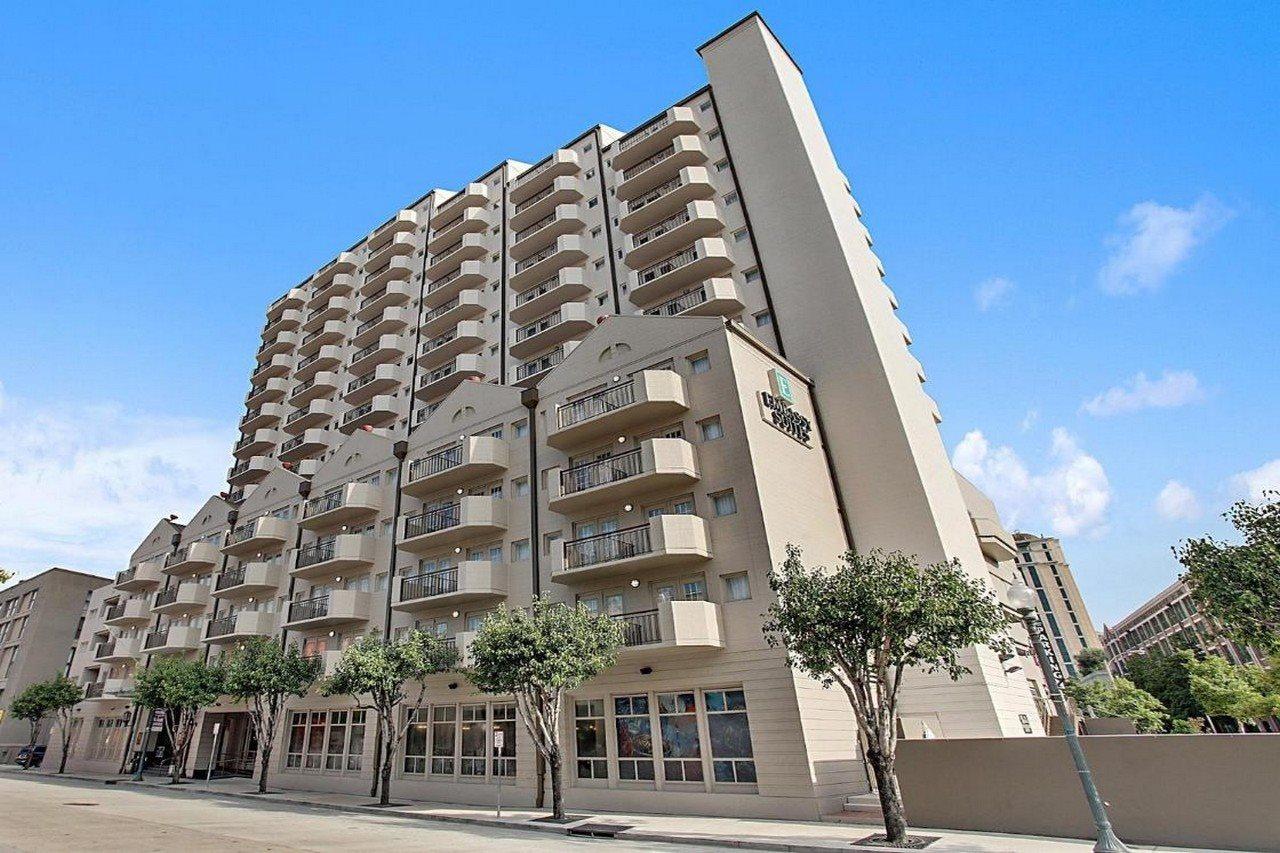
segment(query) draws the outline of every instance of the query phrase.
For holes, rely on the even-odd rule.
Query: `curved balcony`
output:
[[[352,344],[357,347],[364,347],[377,340],[384,335],[399,335],[414,321],[413,313],[407,308],[389,307],[381,315],[367,319],[358,325],[353,333]]]
[[[104,624],[111,627],[126,627],[147,624],[151,619],[150,609],[145,599],[135,598],[117,603],[106,610],[103,615]]]
[[[279,378],[287,376],[293,368],[295,359],[293,354],[287,353],[273,355],[270,359],[258,365],[251,376],[252,383],[256,385],[273,378]]]
[[[689,487],[701,478],[693,445],[684,439],[659,438],[645,440],[636,448],[620,452],[606,459],[596,459],[563,469],[552,468],[549,477],[548,507],[554,511],[562,513],[575,512],[603,504],[613,505],[625,499],[659,491]]]
[[[444,396],[464,381],[483,378],[485,374],[482,368],[482,358],[479,354],[467,353],[458,356],[452,361],[421,376],[414,394],[420,400],[431,401]]]
[[[716,195],[716,188],[707,168],[699,166],[689,166],[681,169],[675,177],[640,195],[621,204],[620,227],[628,233],[638,233],[677,213],[691,201],[710,199]]]
[[[133,678],[108,678],[100,682],[85,684],[85,699],[100,701],[120,701],[130,699],[134,690],[135,683]]]
[[[379,268],[387,261],[396,256],[408,256],[413,254],[417,247],[417,241],[415,235],[410,231],[402,231],[380,239],[376,242],[372,241],[366,242],[368,255],[364,266],[366,270]]]
[[[729,269],[734,265],[726,243],[722,238],[709,237],[699,239],[686,248],[629,275],[628,293],[633,303],[640,305],[647,305]]]
[[[669,652],[684,652],[698,650],[714,651],[723,649],[725,644],[721,607],[714,602],[702,600],[660,600],[652,610],[612,615],[623,629],[623,643],[618,652],[619,659],[627,660]]]
[[[736,283],[730,278],[711,278],[663,302],[644,310],[644,314],[656,316],[720,316],[729,317],[736,316],[742,312],[744,305],[738,294]]]
[[[312,457],[317,456],[327,450],[330,442],[330,433],[325,429],[309,429],[285,442],[280,446],[278,457],[281,462],[295,462]]]
[[[669,419],[689,410],[688,396],[683,378],[672,370],[645,370],[634,374],[626,380],[557,406],[554,420],[547,438],[549,445],[563,449],[607,436],[621,435],[644,424]]]
[[[405,356],[407,347],[404,336],[393,334],[383,334],[375,340],[352,353],[348,367],[348,373],[355,375],[363,375],[380,364],[397,361]]]
[[[695,515],[659,515],[639,525],[568,541],[553,549],[550,558],[552,581],[569,584],[600,579],[657,568],[665,569],[696,564],[711,559],[710,540],[705,520]]]
[[[268,318],[261,335],[264,340],[270,340],[285,331],[295,331],[299,329],[304,318],[303,311],[297,308],[280,311],[278,316]]]
[[[239,643],[254,637],[271,637],[276,633],[277,613],[262,611],[241,611],[212,621],[207,624],[203,641],[212,644],[222,644]]]
[[[261,516],[238,526],[230,532],[221,550],[226,554],[237,557],[244,557],[258,553],[276,553],[293,540],[296,527],[292,520],[270,516]]]
[[[480,321],[463,320],[455,328],[424,342],[421,347],[419,365],[421,369],[432,369],[463,353],[480,349],[486,341]]]
[[[682,210],[642,232],[627,236],[624,243],[625,264],[633,269],[639,269],[694,242],[699,238],[719,235],[725,227],[715,202],[711,200],[696,200],[688,203]]]
[[[566,234],[558,237],[552,242],[536,252],[516,262],[512,267],[509,283],[513,290],[520,291],[526,289],[550,277],[560,268],[583,263],[587,258],[587,253],[583,250],[581,236],[574,234]]]
[[[349,296],[333,296],[323,305],[309,312],[302,327],[303,333],[309,333],[325,327],[329,322],[336,321],[346,322],[358,305],[357,300]]]
[[[434,450],[410,462],[402,490],[419,498],[461,484],[499,475],[507,470],[509,462],[509,447],[505,440],[489,436],[469,436],[445,448]]]
[[[591,287],[585,283],[585,271],[580,267],[566,267],[557,271],[554,275],[515,295],[509,314],[512,323],[526,323],[536,318],[549,313],[557,307],[567,302],[578,300],[592,292]]]
[[[284,405],[277,403],[266,403],[257,407],[248,409],[239,424],[241,432],[250,432],[262,428],[276,426],[286,414],[287,409]]]
[[[350,590],[334,590],[324,595],[292,602],[288,606],[286,621],[283,626],[291,630],[309,630],[369,621],[370,615],[370,593]]]
[[[279,354],[287,354],[293,352],[301,340],[298,333],[294,331],[281,331],[271,338],[263,342],[256,354],[259,363],[266,359]]]
[[[121,637],[99,643],[95,646],[94,661],[99,663],[122,664],[128,664],[140,657],[141,641],[138,637],[125,638]]]
[[[200,628],[193,626],[171,626],[158,629],[147,634],[143,642],[143,652],[147,654],[179,654],[195,650],[201,647],[202,636]]]
[[[464,496],[453,502],[402,517],[400,547],[412,552],[423,552],[444,546],[480,538],[491,538],[504,532],[507,528],[508,506],[505,499],[491,496]]]
[[[551,210],[548,214],[513,234],[509,255],[514,260],[519,261],[535,253],[552,239],[561,235],[580,232],[585,225],[584,213],[581,206],[576,204],[562,204]]]
[[[341,345],[346,337],[347,323],[342,320],[331,320],[326,322],[319,327],[305,334],[298,348],[297,352],[302,364],[306,358],[318,352],[326,345]]]
[[[221,560],[221,551],[214,541],[206,540],[192,543],[179,549],[166,557],[163,572],[171,576],[180,577],[208,574]]]
[[[397,596],[391,608],[401,611],[412,611],[481,600],[506,597],[508,590],[506,564],[486,561],[463,561],[452,567],[401,577],[397,585]]]
[[[465,260],[477,260],[485,257],[489,252],[486,243],[486,235],[472,233],[464,235],[461,239],[431,255],[426,271],[427,279],[434,281],[443,277],[449,272],[459,267]]]
[[[337,414],[339,406],[336,402],[325,399],[316,399],[309,402],[306,407],[295,410],[287,419],[283,429],[287,433],[295,436],[309,429],[323,426],[331,421]]]
[[[358,264],[358,258],[355,252],[343,251],[334,259],[319,269],[312,277],[310,281],[312,287],[318,289],[331,282],[341,274],[350,274],[355,270]],[[313,290],[313,294],[317,291]]]
[[[266,562],[248,562],[221,572],[216,577],[211,595],[216,598],[235,599],[263,596],[271,597],[281,585],[281,571],[275,564]]]
[[[700,137],[695,135],[682,135],[674,138],[668,145],[641,161],[622,171],[617,188],[617,198],[624,201],[635,197],[667,181],[683,167],[703,165],[706,161],[707,155]]]
[[[462,290],[453,298],[431,309],[423,314],[420,327],[423,337],[432,337],[454,328],[463,320],[482,318],[486,312],[483,292],[476,290]]]
[[[588,304],[581,302],[570,302],[562,305],[552,313],[517,329],[509,349],[513,357],[524,358],[570,339],[579,339],[596,327],[591,315],[595,312]]]
[[[415,231],[420,225],[420,217],[417,211],[412,209],[402,209],[370,233],[366,241],[367,245],[377,246],[391,234],[396,234]]]
[[[307,296],[307,291],[305,287],[292,288],[270,305],[267,311],[267,320],[268,326],[282,319],[288,311],[301,308],[305,303]]]
[[[343,393],[343,402],[349,405],[357,406],[369,401],[376,396],[387,394],[395,391],[408,381],[408,371],[400,365],[392,363],[384,363],[378,365],[372,370],[351,380],[347,385]]]
[[[482,183],[469,183],[461,190],[438,204],[433,212],[432,221],[447,221],[456,215],[462,209],[468,207],[483,206],[489,203],[490,197],[489,187]]]
[[[535,357],[516,366],[514,373],[514,384],[521,387],[531,387],[535,385],[552,369],[561,363],[574,348],[578,345],[579,341],[567,341],[559,347]]]
[[[339,430],[345,434],[350,434],[356,430],[366,427],[379,428],[390,427],[400,415],[401,401],[390,395],[376,395],[369,400],[351,409],[344,415]]]
[[[270,378],[260,382],[255,382],[246,396],[246,404],[251,407],[256,407],[268,402],[278,401],[284,397],[287,392],[289,383],[286,378]]]
[[[534,195],[515,205],[510,216],[509,224],[511,229],[518,231],[541,219],[561,204],[572,204],[581,200],[586,193],[586,184],[584,178],[577,176],[560,176]]]
[[[295,379],[304,382],[322,371],[332,371],[342,364],[342,346],[336,344],[324,345],[317,351],[300,360],[294,372]]]
[[[457,268],[430,281],[423,299],[424,307],[430,309],[441,306],[465,289],[482,290],[488,284],[488,278],[484,272],[484,262],[476,260],[465,261]]]
[[[354,292],[356,283],[356,276],[350,272],[344,272],[333,275],[326,283],[318,285],[312,292],[306,306],[309,309],[313,310],[325,305],[331,299],[337,296],[347,296]]]
[[[511,181],[508,187],[508,199],[510,203],[518,205],[543,190],[558,177],[575,174],[580,171],[581,167],[578,153],[570,149],[559,149],[548,157],[530,167]]]
[[[151,608],[152,613],[170,614],[184,617],[199,614],[207,609],[210,598],[209,587],[192,581],[171,586],[156,593]]]
[[[382,288],[362,297],[360,301],[355,315],[357,320],[363,322],[378,316],[389,307],[402,307],[408,304],[417,292],[418,288],[408,281],[390,281]]]
[[[433,254],[461,240],[464,235],[470,233],[480,233],[489,229],[484,208],[470,207],[459,210],[457,215],[447,220],[441,219],[438,225],[433,221],[433,228],[427,243],[427,250]]]
[[[273,429],[260,429],[248,434],[243,435],[234,445],[233,454],[236,458],[241,459],[249,458],[253,456],[265,454],[276,446],[281,439],[280,431]]]
[[[304,529],[316,530],[369,518],[376,515],[383,506],[381,488],[368,483],[353,482],[330,490],[322,495],[309,499],[305,504],[301,524]]]
[[[365,295],[375,293],[383,286],[393,280],[408,281],[415,269],[415,264],[412,258],[404,255],[397,255],[366,271],[365,279],[361,287],[361,293]]]
[[[162,571],[163,565],[163,558],[157,558],[153,560],[142,562],[135,566],[117,573],[114,586],[118,590],[122,592],[131,592],[147,590],[159,585],[163,579]]]
[[[289,572],[290,576],[311,579],[364,574],[372,569],[376,556],[376,540],[369,534],[341,534],[324,537],[294,552],[293,560]]]
[[[328,397],[337,390],[341,375],[331,370],[322,370],[316,372],[298,384],[291,393],[288,400],[289,404],[296,407],[302,407],[314,400],[324,397]]]
[[[237,461],[228,471],[228,484],[234,487],[241,487],[245,485],[261,481],[276,465],[276,460],[268,456],[254,456],[250,458]]]
[[[653,121],[615,142],[615,150],[610,162],[614,171],[623,171],[637,164],[668,146],[678,136],[698,133],[699,128],[692,107],[677,106],[669,109]]]

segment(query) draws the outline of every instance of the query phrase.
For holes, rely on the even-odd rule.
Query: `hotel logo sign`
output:
[[[793,408],[794,400],[794,392],[790,378],[775,369],[770,371],[770,391],[760,391],[759,395],[763,420],[803,445],[809,446],[812,429],[811,421]]]

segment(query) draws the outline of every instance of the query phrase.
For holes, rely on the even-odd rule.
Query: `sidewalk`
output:
[[[370,798],[344,794],[291,790],[257,796],[255,783],[246,779],[221,779],[210,782],[190,781],[176,787],[156,778],[134,783],[129,777],[68,773],[61,776],[46,770],[22,771],[10,766],[0,768],[0,772],[50,780],[63,779],[161,789],[171,793],[242,798],[261,804],[265,802],[423,820],[445,821],[560,834],[584,834],[598,824],[604,833],[618,838],[642,841],[715,845],[742,849],[820,853],[835,850],[885,850],[853,844],[858,840],[883,829],[878,825],[842,822],[815,822],[688,816],[600,813],[566,825],[535,823],[533,819],[547,815],[545,811],[505,810],[499,819],[492,808],[414,801],[387,808],[372,806]],[[1092,849],[1092,842],[1083,840],[929,829],[912,826],[912,834],[940,836],[940,840],[926,848],[932,853],[1083,853]],[[1132,850],[1193,853],[1191,848],[1131,845]]]

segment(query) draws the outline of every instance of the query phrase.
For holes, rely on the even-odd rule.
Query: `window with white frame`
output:
[[[753,783],[757,781],[755,763],[753,757],[745,694],[742,689],[703,691],[703,698],[706,711],[708,735],[710,743],[714,781],[718,783]]]
[[[648,694],[614,697],[614,715],[617,740],[619,779],[626,781],[653,781],[655,776],[653,744]]]
[[[366,712],[360,709],[352,710],[343,709],[327,711],[299,711],[291,713],[286,769],[354,771],[358,772],[362,766]]]
[[[695,695],[692,691],[657,694],[662,751],[663,778],[668,782],[700,782],[704,779]]]
[[[606,726],[604,702],[601,698],[575,701],[575,750],[577,779],[608,779],[608,765],[606,743]]]

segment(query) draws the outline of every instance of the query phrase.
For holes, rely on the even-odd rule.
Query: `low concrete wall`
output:
[[[1280,852],[1280,736],[1261,734],[1238,735],[1102,735],[1082,738],[1082,743],[1117,834],[1126,842]],[[1065,740],[1059,737],[1038,738],[901,740],[897,765],[909,822],[918,826],[1093,838],[1093,824]]]

